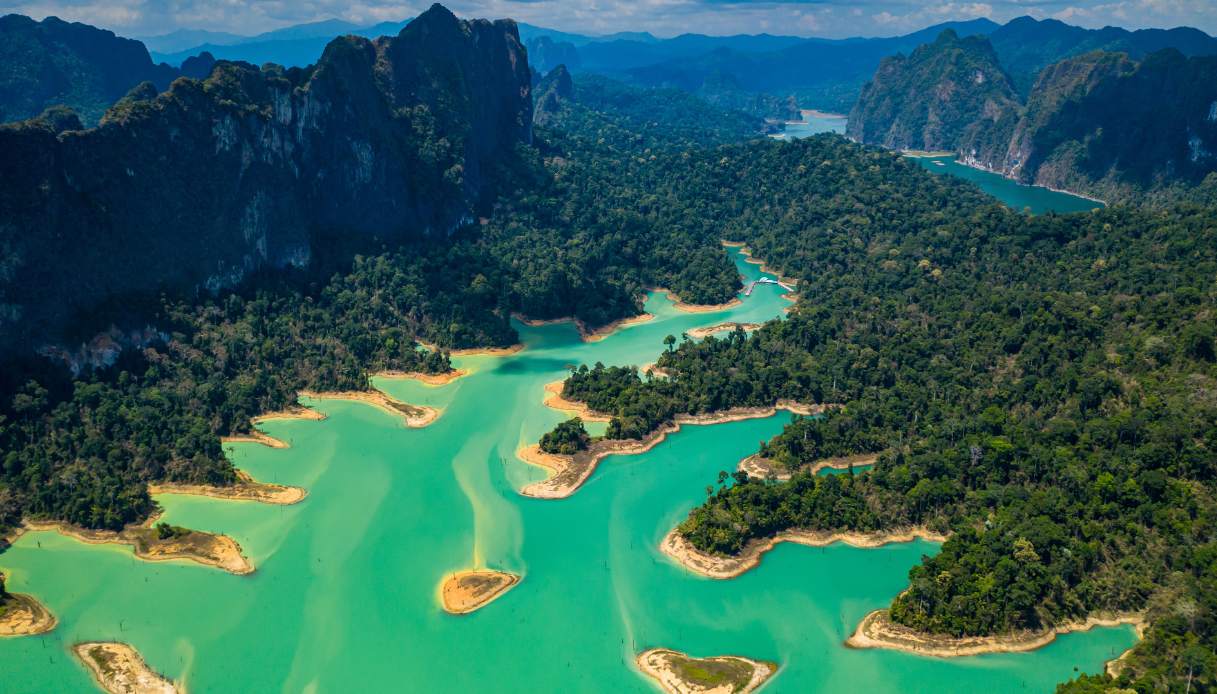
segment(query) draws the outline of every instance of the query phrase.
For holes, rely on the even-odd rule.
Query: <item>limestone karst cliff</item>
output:
[[[438,4],[405,27],[399,36],[372,40],[351,36],[334,39],[316,65],[303,69],[220,62],[205,80],[180,78],[160,95],[144,84],[112,107],[96,128],[82,130],[77,120],[61,111],[0,128],[0,290],[0,349],[37,346],[80,313],[109,298],[161,290],[200,291],[231,285],[261,267],[309,266],[318,248],[344,248],[445,233],[487,206],[495,191],[495,167],[531,138],[532,104],[527,58],[513,21],[460,20]]]

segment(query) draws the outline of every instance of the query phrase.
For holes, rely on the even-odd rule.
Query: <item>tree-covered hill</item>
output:
[[[800,305],[788,320],[768,324],[754,333],[688,343],[657,358],[666,379],[642,379],[631,370],[578,370],[566,394],[614,415],[609,435],[636,436],[689,407],[714,409],[786,398],[845,404],[842,411],[792,423],[761,452],[792,470],[829,456],[880,453],[873,472],[820,478],[797,472],[788,483],[744,478],[718,489],[680,525],[681,534],[703,551],[734,553],[748,541],[791,529],[874,531],[920,525],[952,533],[942,552],[911,570],[909,588],[892,603],[892,619],[920,630],[957,636],[1044,628],[1098,612],[1148,611],[1150,634],[1129,659],[1120,683],[1146,691],[1190,679],[1196,689],[1216,684],[1217,574],[1215,437],[1217,433],[1217,331],[1213,277],[1217,269],[1217,211],[1207,202],[1217,190],[1216,177],[1187,199],[1157,210],[1117,207],[1091,213],[1029,217],[983,201],[961,186],[912,185],[892,158],[821,137],[764,155],[754,150],[681,180],[695,190],[713,191],[715,176],[747,178],[765,205],[738,200],[740,214],[725,217],[724,235],[745,242],[780,273],[799,278]],[[826,214],[874,194],[875,206],[856,204],[854,216]],[[857,173],[855,178],[806,174],[829,167]],[[871,193],[856,186],[870,174],[886,182]]]
[[[1172,47],[1154,53],[1093,51],[1045,65],[1023,99],[993,43],[1002,37],[958,37],[945,31],[936,42],[921,47],[908,56],[895,56],[884,61],[852,109],[847,134],[860,142],[904,149],[944,150],[958,153],[964,162],[999,172],[1023,182],[1087,192],[1113,200],[1133,200],[1147,191],[1193,185],[1217,169],[1217,55],[1186,56]],[[1153,46],[1167,38],[1144,36],[1137,43],[1128,32],[1122,40],[1112,36],[1111,46]]]

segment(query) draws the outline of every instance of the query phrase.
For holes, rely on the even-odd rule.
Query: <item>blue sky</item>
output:
[[[1040,18],[1053,17],[1088,28],[1115,25],[1132,28],[1192,25],[1217,35],[1217,0],[990,0],[983,2],[917,0],[453,0],[445,4],[460,15],[492,18],[507,17],[549,27],[590,34],[642,29],[665,37],[686,32],[720,34],[761,32],[829,37],[898,35],[942,21],[985,16],[1000,22],[1025,14]],[[431,3],[394,0],[0,0],[0,13],[18,12],[39,18],[50,15],[110,28],[123,35],[144,36],[165,33],[178,28],[198,28],[252,34],[298,23],[337,17],[359,23],[399,20],[417,14]]]

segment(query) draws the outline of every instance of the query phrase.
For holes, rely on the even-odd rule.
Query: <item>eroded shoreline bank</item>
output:
[[[662,293],[666,295],[676,310],[687,313],[708,313],[728,310],[742,305],[743,301],[738,296],[726,302],[718,304],[694,304],[683,301],[673,290],[663,287],[652,287],[647,290],[653,293]]]
[[[307,491],[303,488],[256,481],[244,470],[237,470],[238,481],[233,485],[225,487],[210,485],[163,482],[148,484],[148,490],[151,495],[170,494],[195,495],[227,500],[256,502],[277,505],[291,505],[301,502],[307,495]]]
[[[54,614],[33,596],[20,593],[8,593],[0,603],[0,637],[11,637],[30,636],[48,633],[57,626],[58,620]]]
[[[1146,623],[1143,613],[1124,613],[1108,615],[1093,615],[1084,620],[1071,622],[1037,631],[1023,631],[993,636],[957,637],[924,633],[891,621],[887,609],[879,609],[867,614],[844,644],[853,648],[885,648],[922,655],[947,658],[994,653],[1026,652],[1041,648],[1053,642],[1058,635],[1086,631],[1096,627],[1110,627],[1127,624],[1136,628],[1138,639],[1142,636]]]
[[[521,323],[529,327],[539,327],[567,323],[573,323],[578,331],[583,342],[599,342],[620,329],[646,322],[655,318],[654,314],[644,313],[633,316],[619,319],[594,329],[589,328],[587,324],[580,319],[571,317],[563,317],[551,319],[533,319],[517,313],[512,316]]]
[[[782,468],[770,460],[756,454],[743,458],[737,466],[737,470],[747,473],[751,477],[781,481],[789,480],[795,472],[806,470],[813,476],[827,469],[840,470],[847,470],[851,467],[857,467],[874,465],[879,457],[879,453],[833,457],[820,459],[798,470],[792,471]]]
[[[440,411],[434,408],[409,404],[398,400],[378,390],[369,391],[301,391],[300,396],[322,400],[341,400],[367,403],[389,414],[403,419],[406,426],[412,428],[422,428],[434,422],[440,415]]]
[[[544,389],[546,396],[542,402],[547,407],[580,417],[583,421],[596,422],[607,422],[611,420],[610,416],[602,413],[594,412],[587,404],[580,401],[568,400],[563,396],[565,380],[559,380],[545,384]]]
[[[892,543],[900,543],[921,540],[942,543],[948,538],[944,535],[923,527],[911,527],[904,529],[880,533],[865,533],[849,531],[823,531],[789,530],[771,538],[750,540],[736,556],[710,554],[697,549],[674,528],[660,542],[660,551],[688,570],[708,578],[727,579],[736,577],[758,566],[764,555],[783,541],[814,547],[822,547],[840,543],[860,548],[873,548]]]

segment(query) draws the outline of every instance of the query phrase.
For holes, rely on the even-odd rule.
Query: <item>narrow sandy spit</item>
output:
[[[522,344],[517,344],[507,347],[475,348],[467,348],[447,350],[450,356],[466,357],[469,356],[507,356],[520,352],[526,347]],[[438,346],[415,339],[416,342],[431,351],[443,351]]]
[[[808,405],[782,399],[773,407],[735,408],[718,412],[695,415],[677,415],[673,423],[662,426],[643,439],[609,440],[594,441],[589,448],[574,455],[544,454],[536,444],[517,450],[517,457],[524,462],[545,468],[553,473],[549,478],[529,484],[519,491],[522,495],[546,499],[566,498],[576,491],[589,477],[602,459],[611,455],[632,455],[646,452],[666,439],[666,435],[679,431],[682,425],[709,425],[772,416],[780,409],[803,415],[816,414],[840,405]]]
[[[946,536],[923,527],[912,527],[907,529],[880,533],[864,533],[848,531],[831,532],[825,531],[790,530],[768,539],[755,539],[747,543],[742,551],[736,556],[710,554],[697,549],[674,528],[662,539],[660,547],[662,552],[690,571],[709,578],[728,579],[736,577],[758,566],[764,554],[782,542],[790,542],[815,547],[821,547],[839,543],[861,548],[872,548],[891,543],[909,542],[919,539],[934,542],[945,542]]]
[[[57,618],[35,598],[27,594],[9,593],[4,601],[0,603],[0,608],[3,612],[0,616],[0,637],[13,637],[39,635],[52,631],[58,623]]]
[[[636,664],[642,672],[656,681],[664,691],[670,694],[747,694],[755,691],[765,684],[777,671],[777,664],[736,656],[719,656],[707,658],[692,658],[686,654],[669,649],[658,648],[645,651],[637,656]],[[714,687],[705,687],[684,679],[672,664],[676,660],[688,660],[697,663],[712,663],[741,664],[751,668],[751,678],[740,689],[730,684],[724,684]]]
[[[149,494],[170,494],[195,495],[227,500],[248,501],[277,505],[291,505],[301,502],[307,495],[307,491],[302,488],[255,481],[247,472],[237,470],[238,481],[230,486],[219,486],[195,484],[165,483],[153,483],[148,485]]]
[[[379,372],[373,376],[394,380],[416,380],[426,385],[433,386],[443,386],[469,374],[469,370],[453,369],[445,373],[439,374],[431,374],[419,372],[385,371]]]
[[[411,405],[395,399],[380,391],[372,390],[370,391],[334,391],[330,392],[300,391],[301,396],[320,399],[342,400],[360,402],[374,406],[389,414],[402,418],[407,426],[411,428],[422,428],[434,422],[440,415],[440,411],[430,407]]]
[[[596,342],[602,340],[620,329],[652,320],[655,316],[646,312],[638,315],[617,320],[595,329],[591,329],[582,320],[570,317],[564,317],[552,319],[532,319],[520,314],[513,314],[513,317],[525,325],[531,327],[538,327],[563,323],[573,322],[580,334],[581,338],[584,342]]]
[[[129,645],[116,642],[88,642],[74,645],[72,651],[87,667],[98,685],[109,694],[174,694],[185,691],[166,678],[152,670],[137,651]]]
[[[712,326],[691,329],[685,332],[689,337],[698,339],[706,337],[712,334],[723,332],[732,332],[737,328],[741,328],[746,331],[752,331],[760,328],[762,324],[756,323],[723,322]]]
[[[546,384],[544,388],[546,395],[543,404],[552,409],[571,413],[584,421],[607,422],[611,420],[611,416],[593,411],[584,403],[580,401],[568,400],[563,397],[564,385],[564,379]]]
[[[1121,613],[1109,615],[1094,615],[1082,621],[1072,621],[1055,627],[1037,631],[1020,631],[996,636],[954,637],[920,632],[892,621],[886,609],[872,611],[861,621],[854,634],[845,641],[847,646],[855,648],[883,648],[936,657],[956,657],[995,653],[1023,652],[1035,650],[1052,643],[1059,634],[1086,631],[1099,626],[1107,627],[1125,624],[1134,625],[1140,638],[1145,628],[1144,614],[1138,613]],[[1118,659],[1109,664],[1110,668]]]

